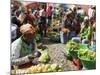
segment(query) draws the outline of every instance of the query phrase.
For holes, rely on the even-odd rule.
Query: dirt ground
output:
[[[47,48],[48,54],[49,52],[50,58],[51,58],[49,63],[56,63],[62,66],[65,72],[66,71],[73,71],[77,70],[76,66],[74,66],[72,62],[69,60],[67,60],[67,58],[64,54],[63,50],[64,48],[64,44],[58,43],[53,43],[48,39],[50,38],[45,37],[44,39],[43,37],[43,42],[44,46],[48,47]]]

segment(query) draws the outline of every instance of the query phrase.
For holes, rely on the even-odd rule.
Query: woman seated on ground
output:
[[[84,21],[81,26],[81,29],[79,34],[79,38],[77,37],[73,37],[72,40],[76,40],[81,42],[82,39],[82,43],[85,44],[89,44],[89,43],[91,40],[93,33],[92,25],[89,23],[89,20],[87,16],[86,18],[85,16]]]
[[[35,28],[30,24],[24,24],[26,25],[22,25],[20,28],[20,32],[22,33],[22,36],[13,42],[11,45],[12,49],[11,47],[11,64],[14,65],[19,65],[24,64],[30,62],[29,57],[32,56],[32,52],[36,49],[36,45],[34,37],[35,35]]]
[[[80,36],[82,39],[86,39],[91,40],[92,34],[92,27],[90,23],[89,24],[89,20],[88,17],[85,17],[84,22],[81,28],[80,35]]]

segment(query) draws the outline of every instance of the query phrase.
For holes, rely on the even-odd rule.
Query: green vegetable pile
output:
[[[78,50],[79,48],[79,43],[77,43],[73,41],[69,41],[66,45],[67,50],[74,50],[72,49]]]
[[[36,33],[35,38],[36,42],[40,42],[41,41],[41,37],[39,33]]]
[[[79,50],[78,53],[79,58],[87,60],[91,61],[89,60],[96,60],[96,52],[95,52],[91,50],[85,49],[87,50]]]
[[[39,58],[39,61],[43,63],[45,63],[49,61],[50,59],[50,57],[47,51],[41,51],[41,55],[42,54]]]
[[[90,39],[92,35],[93,30],[92,29],[90,26],[89,27],[85,27],[81,28],[80,35],[81,38],[84,39]]]
[[[72,56],[78,57],[77,56],[77,51],[79,50],[80,46],[80,44],[73,41],[69,41],[65,46],[66,46],[66,50],[65,48],[66,53],[71,55]]]
[[[60,34],[57,32],[51,31],[53,32],[48,33],[48,37],[49,37],[51,41],[56,42],[60,42]]]
[[[79,57],[77,56],[81,57],[81,56],[85,59],[91,59],[92,60],[93,59],[97,59],[95,57],[96,53],[88,48],[88,45],[84,45],[80,43],[77,43],[73,41],[69,41],[66,45],[66,49],[65,49],[67,54],[70,54],[68,55]]]

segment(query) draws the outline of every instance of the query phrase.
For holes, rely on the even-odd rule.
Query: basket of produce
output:
[[[87,44],[80,44],[80,49],[88,49],[89,47],[89,45]]]
[[[77,43],[71,40],[72,41],[69,41],[66,45],[66,49],[65,50],[67,51],[64,51],[68,53],[66,54],[69,54],[73,57],[78,57],[78,53],[77,55],[79,48],[79,43]]]
[[[87,50],[80,50],[78,53],[78,57],[81,61],[83,65],[86,69],[95,69],[96,67],[96,53],[94,51],[86,49]]]

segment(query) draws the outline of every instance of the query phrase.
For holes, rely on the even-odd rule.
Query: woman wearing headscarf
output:
[[[36,45],[34,37],[35,35],[35,28],[30,24],[24,24],[26,25],[22,25],[20,28],[20,32],[22,33],[22,36],[20,37],[11,44],[11,64],[14,65],[19,65],[24,64],[30,62],[29,57],[32,56],[32,53],[35,49],[36,51]]]
[[[89,21],[89,20],[88,16],[85,16],[84,19],[83,24],[82,22],[81,28],[79,34],[79,36],[77,37],[73,37],[72,40],[75,41],[75,40],[81,42],[82,40],[82,44],[89,44],[92,38],[93,32],[93,28]]]
[[[86,39],[91,40],[92,32],[92,27],[90,23],[89,22],[89,18],[86,16],[84,19],[84,21],[81,27],[80,34],[81,39]]]

